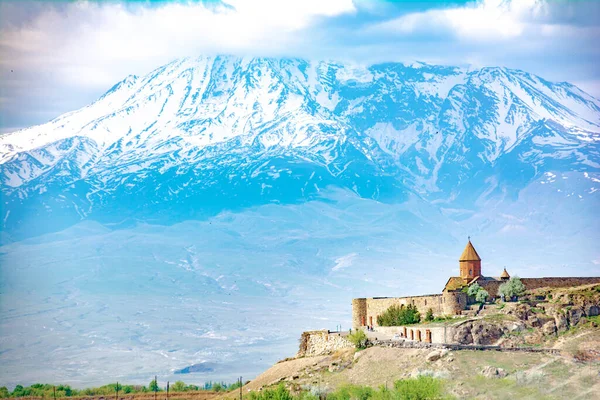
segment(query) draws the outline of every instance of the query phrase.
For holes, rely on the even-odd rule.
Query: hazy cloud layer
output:
[[[538,0],[453,2],[433,2],[401,4],[381,1],[321,0],[290,1],[262,0],[252,1],[226,0],[222,2],[103,3],[99,2],[0,2],[0,129],[4,131],[44,122],[62,113],[86,105],[127,74],[143,74],[176,57],[223,53],[252,56],[294,56],[315,59],[337,59],[365,63],[385,61],[420,61],[457,65],[497,65],[528,70],[549,79],[573,82],[596,96],[600,95],[600,74],[595,67],[600,60],[598,47],[594,43],[600,36],[596,15],[600,15],[600,5],[596,2],[547,2]]]

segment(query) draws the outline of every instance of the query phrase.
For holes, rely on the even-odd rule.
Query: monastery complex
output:
[[[509,280],[510,276],[505,268],[498,277],[483,276],[482,271],[482,260],[470,240],[467,244],[459,259],[459,266],[460,276],[454,276],[449,278],[441,294],[404,297],[387,297],[357,298],[352,301],[353,329],[368,326],[377,327],[377,316],[383,313],[392,305],[414,305],[423,316],[430,308],[436,316],[449,315],[458,315],[467,309],[469,299],[463,289],[473,284],[477,283],[488,292],[490,297],[494,298],[498,296],[498,289],[501,284]],[[553,288],[568,287],[589,284],[600,283],[600,277],[549,277],[545,278],[520,278],[527,290],[545,287]]]

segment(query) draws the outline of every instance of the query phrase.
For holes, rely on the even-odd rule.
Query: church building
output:
[[[490,287],[493,292],[489,294],[495,296],[497,292],[497,287],[504,282],[509,280],[510,276],[505,267],[500,277],[486,277],[482,275],[481,259],[475,248],[469,238],[468,242],[459,259],[459,270],[460,276],[450,277],[444,287],[443,292],[457,291],[476,282],[481,286],[485,288]]]

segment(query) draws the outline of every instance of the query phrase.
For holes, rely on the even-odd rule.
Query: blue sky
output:
[[[289,1],[281,0],[224,0],[220,1],[0,1],[0,132],[6,132],[47,121],[63,113],[86,105],[128,74],[143,74],[177,57],[223,53],[244,56],[289,56],[313,59],[330,59],[366,64],[387,61],[411,62],[415,60],[448,65],[501,66],[521,69],[538,74],[547,79],[573,83],[600,98],[600,46],[594,45],[600,37],[600,1],[491,0],[471,1],[426,1],[320,0]]]

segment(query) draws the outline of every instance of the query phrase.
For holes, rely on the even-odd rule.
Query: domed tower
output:
[[[460,272],[460,276],[464,279],[470,280],[478,276],[481,276],[481,259],[478,254],[471,242],[469,237],[469,240],[459,260]]]

